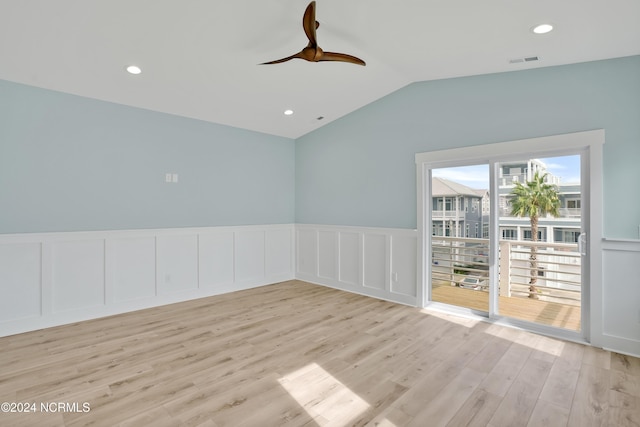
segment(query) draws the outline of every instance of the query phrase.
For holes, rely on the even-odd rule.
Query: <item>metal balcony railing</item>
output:
[[[432,210],[432,219],[438,220],[447,219],[464,219],[465,215],[465,212],[460,210],[459,211],[451,210]]]
[[[521,173],[519,174],[500,174],[498,182],[499,186],[503,187],[514,186],[518,182],[523,184],[528,181],[528,177],[526,173]],[[553,184],[557,185],[560,184],[560,178],[552,175],[547,175],[546,183]]]
[[[537,267],[533,272],[537,278],[538,299],[545,301],[580,306],[581,294],[581,257],[577,248],[577,244],[536,242],[508,240],[499,240],[498,274],[499,278],[499,296],[529,298],[529,286],[532,270],[530,261],[531,247],[537,247]],[[489,290],[489,239],[479,239],[432,236],[431,264],[432,280],[439,284],[447,283],[453,286],[465,286],[465,278],[472,276],[479,285],[476,290]]]
[[[581,208],[559,208],[559,218],[581,218]],[[512,217],[511,212],[511,207],[501,207],[499,210],[499,217]],[[555,217],[549,215],[542,218],[544,219],[551,219]]]

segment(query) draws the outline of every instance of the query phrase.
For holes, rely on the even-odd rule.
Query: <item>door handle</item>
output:
[[[578,238],[578,251],[582,256],[586,256],[587,254],[587,237],[586,233],[581,233]]]

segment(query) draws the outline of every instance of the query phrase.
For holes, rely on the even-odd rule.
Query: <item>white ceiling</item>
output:
[[[0,0],[0,79],[213,122],[295,139],[412,82],[526,69],[640,54],[640,0],[317,0],[318,44],[326,50],[351,54],[366,60],[367,66],[330,62],[312,63],[297,59],[278,65],[257,65],[299,52],[308,43],[302,28],[302,17],[309,0]],[[534,35],[530,30],[536,23],[554,23],[555,31],[545,35]],[[144,72],[136,77],[123,71],[128,64],[140,65]],[[538,62],[510,64],[510,59],[539,55]],[[284,109],[293,108],[295,115],[283,116]]]

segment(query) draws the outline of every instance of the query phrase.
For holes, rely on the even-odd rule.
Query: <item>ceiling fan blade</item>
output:
[[[338,61],[351,63],[364,66],[366,65],[365,61],[361,60],[361,59],[351,55],[341,53],[327,52],[325,51],[318,61]]]
[[[276,60],[263,63],[259,65],[263,65],[276,64],[286,62],[292,59],[299,58],[306,59],[301,56],[301,52],[299,52],[295,54],[281,59]]]
[[[307,7],[303,16],[303,28],[311,46],[317,46],[316,31],[319,25],[315,18],[316,2],[312,0]]]
[[[315,20],[316,12],[316,1],[311,1],[305,10],[303,17],[303,29],[309,41],[306,47],[296,54],[280,59],[263,63],[260,65],[276,64],[285,62],[295,58],[299,58],[310,62],[329,61],[335,61],[346,62],[364,66],[367,64],[364,61],[354,56],[346,54],[330,52],[325,52],[317,45],[316,30],[321,24]]]

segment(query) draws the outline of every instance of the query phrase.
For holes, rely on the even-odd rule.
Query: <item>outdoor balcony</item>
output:
[[[523,241],[501,240],[499,244],[498,275],[498,314],[504,316],[577,331],[580,330],[581,310],[581,258],[576,244],[565,244]],[[487,239],[475,239],[433,236],[432,241],[432,300],[487,312],[489,311],[489,243]],[[538,266],[534,272],[537,276],[537,289],[536,298],[530,298],[529,283],[531,279],[530,250],[533,245],[537,247]]]

